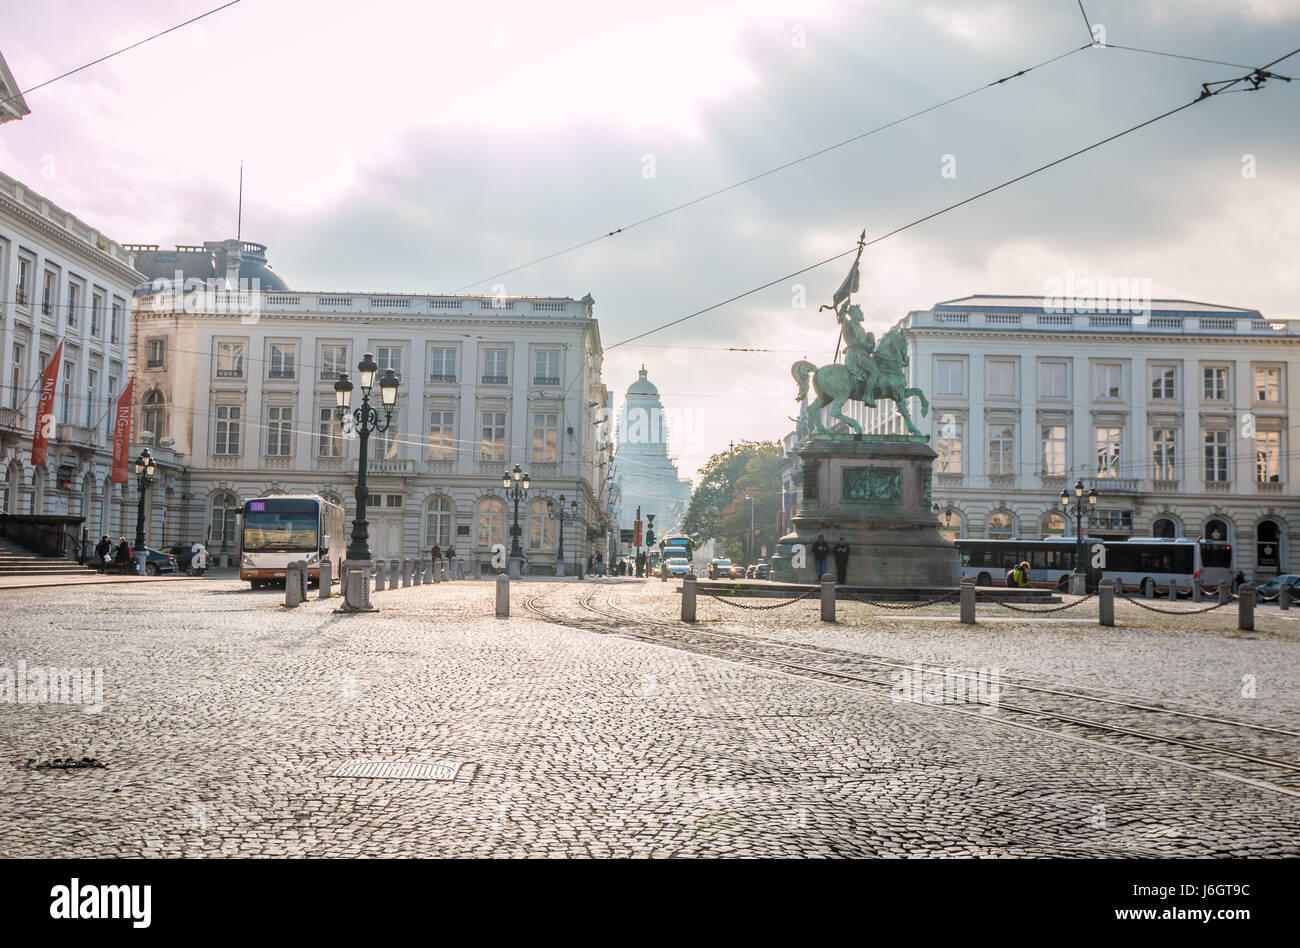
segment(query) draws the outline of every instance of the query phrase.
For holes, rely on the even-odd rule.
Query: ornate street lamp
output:
[[[577,501],[571,501],[568,510],[565,506],[566,500],[565,495],[560,495],[558,499],[558,505],[551,500],[547,500],[548,513],[559,522],[559,528],[556,559],[557,575],[562,575],[564,563],[564,522],[575,520],[578,506]],[[575,572],[576,570],[577,554],[575,549]],[[577,578],[582,579],[581,574]]]
[[[514,505],[513,518],[511,529],[511,575],[517,578],[519,570],[519,562],[522,558],[522,551],[520,545],[519,506],[530,487],[530,475],[521,471],[516,464],[512,471],[506,471],[501,478],[507,499],[513,500]]]
[[[1075,560],[1073,574],[1086,576],[1084,565],[1085,556],[1082,526],[1084,512],[1095,509],[1098,499],[1098,493],[1095,487],[1088,490],[1086,504],[1084,500],[1084,486],[1080,479],[1074,486],[1075,503],[1071,504],[1068,492],[1063,489],[1060,494],[1060,501],[1063,513],[1067,519],[1073,514],[1076,524],[1076,539]]]
[[[377,409],[371,404],[370,397],[378,367],[372,353],[366,353],[358,366],[362,400],[358,408],[351,410],[351,399],[353,384],[347,373],[341,373],[335,385],[337,418],[345,426],[350,409],[353,426],[360,440],[357,486],[355,490],[357,509],[347,553],[347,560],[369,561],[371,557],[368,545],[368,522],[366,515],[368,496],[367,477],[368,439],[371,432],[386,432],[390,426],[400,380],[390,367],[380,380],[381,400],[384,416],[381,422]]]
[[[147,490],[156,480],[156,469],[155,460],[148,448],[144,448],[135,463],[134,470],[137,475],[139,493],[135,544],[136,558],[140,574],[146,574],[147,559],[145,532],[145,499]]]

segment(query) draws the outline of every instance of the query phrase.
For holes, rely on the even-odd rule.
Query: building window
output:
[[[111,375],[108,380],[108,385],[106,395],[106,437],[113,437],[116,425],[115,410],[115,399],[117,388],[117,378]]]
[[[76,375],[76,367],[74,363],[65,362],[63,368],[62,401],[60,415],[60,423],[65,425],[71,423],[72,417],[73,386]]]
[[[324,458],[341,458],[343,453],[342,436],[342,426],[338,422],[333,408],[323,407],[319,409],[318,428],[318,456]]]
[[[1051,512],[1044,517],[1042,528],[1043,537],[1054,536],[1063,536],[1065,533],[1065,519],[1059,512]]]
[[[147,351],[146,366],[150,368],[164,367],[165,345],[165,339],[151,339],[147,341],[146,347]]]
[[[216,377],[221,378],[244,378],[244,344],[235,342],[218,342],[217,347],[217,358]]]
[[[989,397],[1014,397],[1016,393],[1015,382],[1015,374],[1016,362],[1009,360],[989,360],[987,364],[987,374],[988,378],[987,393]]]
[[[85,424],[87,428],[93,428],[95,424],[94,413],[96,408],[95,399],[95,393],[97,385],[97,371],[88,369],[87,380],[86,409],[86,417]]]
[[[152,436],[152,443],[157,444],[160,439],[165,436],[165,399],[160,391],[153,389],[144,396],[143,403],[142,420],[143,430],[142,435],[146,437]]]
[[[560,352],[556,350],[536,350],[535,355],[535,367],[534,384],[541,385],[560,385]]]
[[[1177,437],[1177,429],[1153,429],[1152,434],[1153,456],[1153,479],[1157,481],[1177,481],[1176,451]]]
[[[1264,520],[1259,523],[1256,530],[1257,551],[1256,558],[1257,569],[1269,574],[1276,574],[1280,571],[1281,561],[1280,552],[1281,529],[1278,523],[1272,520]]]
[[[23,365],[25,353],[25,346],[15,343],[12,350],[12,362],[10,378],[10,392],[9,407],[16,410],[19,406],[19,398],[22,387],[23,373]]]
[[[1064,476],[1067,472],[1067,428],[1063,425],[1042,425],[1041,432],[1043,445],[1042,472],[1044,476]]]
[[[214,444],[213,451],[214,455],[238,455],[240,447],[240,422],[242,411],[241,406],[227,405],[218,405],[215,410],[214,427]]]
[[[104,300],[101,295],[96,294],[92,296],[91,317],[91,324],[90,329],[92,336],[99,337],[101,333],[102,321],[102,312]]]
[[[1228,398],[1228,370],[1226,366],[1208,366],[1203,368],[1203,400],[1222,401]]]
[[[953,508],[949,507],[940,512],[939,518],[940,531],[942,536],[949,541],[954,541],[962,536],[962,516]]]
[[[400,441],[399,432],[399,414],[394,410],[387,430],[381,432],[376,431],[373,437],[375,442],[374,453],[375,459],[394,460],[398,458]]]
[[[940,429],[941,435],[936,440],[937,462],[937,472],[941,474],[959,475],[963,474],[963,453],[964,423],[955,423],[951,425],[941,425]]]
[[[272,343],[270,346],[269,379],[294,379],[296,375],[296,344]]]
[[[1281,431],[1257,431],[1255,439],[1256,443],[1256,482],[1261,483],[1278,483],[1281,479]]]
[[[434,410],[429,413],[429,460],[434,461],[450,460],[454,455],[455,451],[454,432],[454,412],[447,410]]]
[[[347,346],[328,344],[322,346],[319,379],[327,381],[336,381],[340,375],[348,372],[347,361]]]
[[[558,415],[554,413],[534,413],[533,418],[532,447],[532,460],[536,462],[552,462],[557,460],[558,430]]]
[[[1068,377],[1068,364],[1063,361],[1045,361],[1039,363],[1039,397],[1046,399],[1065,399],[1069,397]]]
[[[483,412],[481,418],[481,448],[480,459],[487,461],[505,461],[505,412]]]
[[[964,379],[964,361],[960,359],[937,359],[935,364],[936,384],[936,395],[965,396]]]
[[[1122,429],[1117,427],[1098,427],[1096,430],[1097,478],[1119,478],[1119,470],[1122,435]]]
[[[292,440],[293,408],[289,406],[270,406],[268,410],[267,456],[274,457],[289,457],[292,452]]]
[[[555,520],[549,515],[546,498],[534,498],[529,505],[529,550],[553,551],[555,547]]]
[[[1118,399],[1122,397],[1122,366],[1117,363],[1097,363],[1094,367],[1094,376],[1095,380],[1094,395],[1095,399]]]
[[[110,336],[110,343],[115,344],[119,342],[121,333],[121,329],[123,306],[117,303],[113,303],[111,311]]]
[[[1152,366],[1151,371],[1151,399],[1156,400],[1176,400],[1176,367],[1168,366]]]
[[[437,496],[430,499],[426,504],[425,513],[426,539],[425,544],[428,548],[437,545],[444,551],[451,545],[452,511],[451,503],[447,497]]]
[[[457,382],[457,350],[453,348],[433,348],[430,353],[430,381],[445,382]]]
[[[70,283],[68,289],[68,307],[67,324],[68,328],[77,328],[79,317],[79,288],[75,283]]]
[[[1255,381],[1255,400],[1259,402],[1270,402],[1275,403],[1280,402],[1280,394],[1281,371],[1280,367],[1256,367],[1254,371]]]
[[[1132,533],[1132,510],[1116,510],[1108,509],[1096,511],[1093,522],[1095,527],[1100,530],[1113,531],[1127,533]]]
[[[482,499],[477,507],[475,545],[479,548],[486,549],[503,542],[504,532],[504,501],[496,496]]]
[[[1226,541],[1229,537],[1229,532],[1227,524],[1223,519],[1212,519],[1206,522],[1205,531],[1205,537],[1210,540],[1215,541]]]
[[[238,499],[231,493],[221,493],[214,497],[211,505],[210,530],[208,545],[210,548],[224,550],[234,545],[238,539],[236,525],[236,519],[241,509]]]
[[[28,297],[30,273],[30,261],[19,257],[18,264],[18,274],[16,288],[17,303],[20,305],[27,305],[29,301]]]
[[[1166,517],[1157,519],[1154,523],[1152,529],[1152,536],[1157,538],[1168,539],[1172,539],[1177,537],[1177,524],[1171,519]]]
[[[1225,483],[1229,481],[1229,469],[1228,446],[1229,432],[1225,430],[1208,430],[1203,433],[1204,449],[1204,473],[1206,482]]]
[[[400,347],[392,346],[378,346],[376,352],[376,358],[379,368],[378,377],[382,378],[385,374],[387,369],[391,368],[396,376],[401,377],[401,357],[402,351]]]
[[[989,449],[989,475],[994,476],[1010,476],[1015,474],[1014,439],[1015,429],[1014,425],[997,425],[990,428]]]
[[[484,349],[484,357],[482,383],[490,384],[508,384],[508,349]]]
[[[1011,515],[1005,511],[997,511],[990,515],[988,520],[987,539],[1011,539],[1015,532],[1014,521]]]
[[[55,275],[52,271],[46,270],[44,274],[43,282],[41,310],[43,315],[52,315],[53,312]]]

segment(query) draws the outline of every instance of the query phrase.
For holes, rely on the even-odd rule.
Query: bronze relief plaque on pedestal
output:
[[[842,472],[842,501],[847,504],[899,504],[902,499],[902,469],[894,467],[845,467]]]

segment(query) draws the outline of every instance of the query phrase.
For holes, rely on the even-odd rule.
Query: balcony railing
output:
[[[535,376],[533,379],[533,385],[559,385],[561,380],[557,377],[547,376]]]
[[[1124,478],[1084,478],[1083,480],[1086,488],[1096,488],[1099,494],[1112,493],[1135,493],[1141,490],[1142,481],[1138,479]]]
[[[454,374],[430,374],[429,379],[430,382],[452,383],[453,384],[457,382],[457,376]]]
[[[410,459],[380,459],[378,460],[368,460],[367,467],[368,474],[375,475],[415,475],[415,462]]]
[[[508,376],[500,375],[483,375],[480,381],[484,384],[508,384],[509,380]]]
[[[0,408],[0,428],[4,428],[14,430],[21,430],[23,425],[21,413],[19,410],[12,408]]]
[[[56,431],[56,440],[62,443],[86,447],[92,447],[96,444],[97,436],[96,429],[74,424],[58,424]]]

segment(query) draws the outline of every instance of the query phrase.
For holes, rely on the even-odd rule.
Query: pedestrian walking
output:
[[[1006,587],[1014,587],[1023,588],[1028,586],[1029,574],[1029,563],[1026,561],[1022,561],[1006,573],[1005,580]]]
[[[829,544],[825,540],[824,535],[819,534],[816,541],[812,545],[812,553],[814,557],[817,581],[820,582],[827,569],[827,558],[830,552]]]
[[[850,547],[842,536],[838,541],[833,551],[837,578],[837,584],[842,585],[846,584],[847,580],[847,569],[850,552]]]
[[[111,558],[112,544],[107,534],[104,534],[101,539],[95,547],[96,565],[97,570],[101,573],[106,572],[107,565]]]
[[[1241,588],[1246,582],[1244,575],[1244,573],[1239,569],[1233,578],[1233,592],[1239,592]]]
[[[603,555],[603,553],[598,551],[595,556],[596,572],[598,576],[603,578],[605,575],[605,565]]]
[[[125,537],[121,537],[114,558],[114,562],[122,573],[135,572],[131,549]]]

